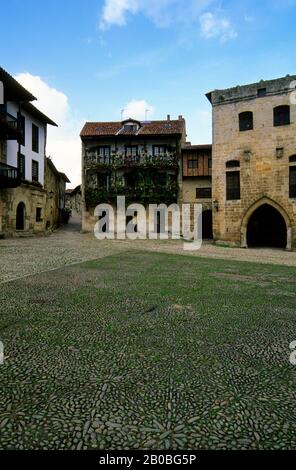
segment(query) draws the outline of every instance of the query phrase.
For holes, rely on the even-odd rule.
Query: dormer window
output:
[[[130,133],[137,133],[141,126],[141,123],[135,120],[131,119],[127,120],[122,122],[122,128],[123,132]]]
[[[128,132],[134,133],[137,132],[138,128],[139,127],[135,124],[125,124],[124,126],[124,130]]]

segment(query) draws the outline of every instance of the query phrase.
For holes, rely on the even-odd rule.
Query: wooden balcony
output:
[[[20,173],[19,175],[19,170],[16,168],[3,163],[0,163],[0,189],[5,188],[14,188],[19,186],[21,182]]]
[[[9,113],[2,107],[0,105],[0,138],[1,138],[5,140],[18,140],[22,138],[22,130],[19,124],[19,122],[17,118]]]
[[[90,169],[123,168],[167,168],[178,168],[178,157],[176,153],[167,153],[163,155],[151,155],[143,153],[144,154],[130,155],[125,155],[117,154],[103,157],[96,154],[96,152],[86,154],[85,165],[86,169]]]

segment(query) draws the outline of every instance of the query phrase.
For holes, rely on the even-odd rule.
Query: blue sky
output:
[[[79,130],[85,120],[119,120],[121,110],[143,119],[146,107],[151,109],[148,115],[151,119],[163,119],[168,113],[173,118],[181,114],[187,119],[188,140],[194,143],[206,143],[211,141],[211,108],[204,95],[207,91],[296,73],[295,25],[296,13],[296,0],[224,0],[43,0],[39,2],[35,0],[1,0],[1,33],[0,49],[1,65],[30,89],[40,99],[39,106],[59,123],[59,130],[50,130],[48,148],[57,166],[68,173],[74,185],[79,183]]]

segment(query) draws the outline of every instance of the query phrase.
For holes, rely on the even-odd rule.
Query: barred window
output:
[[[39,181],[39,162],[34,160],[32,160],[32,181],[37,182]]]
[[[229,200],[239,200],[240,198],[240,173],[241,172],[237,171],[226,172],[226,199]]]
[[[296,166],[292,166],[290,167],[289,176],[289,197],[292,198],[296,198]]]
[[[18,168],[21,179],[25,179],[25,157],[24,155],[19,153],[18,156]]]

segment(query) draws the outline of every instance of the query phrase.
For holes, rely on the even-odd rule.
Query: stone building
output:
[[[19,84],[16,80],[0,67],[0,236],[12,236],[45,232],[46,226],[46,218],[45,213],[47,201],[47,192],[45,186],[45,160],[47,125],[56,126],[56,124],[30,103],[37,99]]]
[[[65,204],[66,208],[70,210],[72,214],[76,214],[77,216],[81,216],[82,211],[81,190],[81,185],[77,185],[74,189],[67,189],[65,195]]]
[[[46,158],[45,179],[46,200],[45,215],[45,227],[47,230],[56,228],[63,223],[65,219],[66,197],[66,183],[71,183],[67,177],[64,173],[58,171],[50,158]]]
[[[132,203],[140,203],[144,205],[166,203],[164,204],[179,203],[182,191],[181,149],[186,140],[185,120],[180,115],[178,120],[171,120],[169,115],[165,121],[146,121],[142,122],[132,119],[128,119],[121,122],[100,122],[86,123],[81,132],[82,146],[82,230],[92,231],[97,220],[94,216],[94,208],[100,203],[108,203],[115,205],[118,194],[125,196],[127,204]],[[159,231],[160,221],[157,213],[157,230]]]
[[[291,249],[296,247],[296,118],[295,93],[296,77],[289,76],[275,80],[266,81],[224,90],[211,91],[207,96],[213,107],[213,148],[212,191],[214,212],[213,217],[214,240],[243,247],[266,246]]]
[[[201,204],[203,209],[202,216],[202,232],[203,239],[213,239],[212,220],[212,145],[191,145],[190,143],[186,143],[182,149],[182,165],[183,177],[182,200],[183,203],[195,204]],[[190,219],[193,220],[193,213]]]

